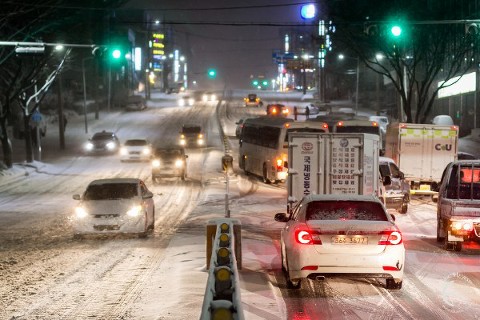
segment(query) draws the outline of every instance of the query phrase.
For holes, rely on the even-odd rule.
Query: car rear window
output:
[[[155,155],[161,158],[165,158],[166,159],[171,158],[175,158],[181,156],[182,154],[181,150],[175,149],[158,149],[157,151],[156,149]]]
[[[356,220],[379,221],[389,221],[381,204],[375,202],[359,201],[314,201],[307,204],[306,220]]]
[[[124,199],[129,199],[137,196],[137,185],[130,183],[112,183],[108,184],[90,185],[87,189],[84,195],[84,200],[101,200]]]

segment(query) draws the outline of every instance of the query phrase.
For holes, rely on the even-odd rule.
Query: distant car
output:
[[[120,144],[119,140],[115,133],[103,130],[105,131],[95,133],[87,142],[84,147],[85,151],[90,154],[99,153],[115,153],[118,151]]]
[[[308,278],[313,280],[331,276],[359,277],[368,278],[381,278],[386,279],[386,289],[401,289],[405,267],[405,251],[402,234],[394,221],[394,217],[386,212],[385,208],[376,196],[343,194],[341,195],[311,195],[304,197],[288,216],[284,213],[277,213],[274,220],[287,223],[281,232],[281,260],[288,287],[298,289],[301,285],[302,280]]]
[[[184,150],[182,147],[174,146],[171,147],[155,148],[153,156],[151,161],[152,171],[152,182],[157,183],[161,178],[168,177],[180,177],[183,182],[187,176],[187,161],[188,155],[186,155]]]
[[[379,157],[379,170],[382,179],[388,176],[390,181],[389,185],[384,186],[380,198],[388,209],[392,208],[403,214],[407,213],[410,199],[410,185],[405,179],[403,172],[401,172],[394,160],[387,157]]]
[[[180,134],[179,144],[184,147],[202,147],[206,145],[206,137],[201,126],[195,125],[183,125]]]
[[[285,105],[279,104],[268,104],[266,108],[267,115],[283,117],[287,117],[289,115],[289,111],[287,107]]]
[[[202,97],[202,101],[205,102],[212,102],[217,101],[217,95],[211,92],[205,92]]]
[[[188,96],[185,96],[181,97],[178,101],[179,106],[193,106],[195,103],[195,99],[193,97],[186,95]]]
[[[236,122],[236,127],[235,134],[237,138],[240,138],[244,124],[244,119],[240,119],[240,120]]]
[[[153,193],[150,191],[142,180],[135,178],[114,178],[110,179],[101,179],[92,181],[87,187],[83,195],[74,194],[72,199],[81,201],[76,206],[71,220],[75,235],[96,234],[129,233],[134,233],[145,237],[149,231],[154,229],[155,215],[155,208],[153,198]]]
[[[388,117],[384,116],[369,116],[369,120],[377,122],[380,127],[381,130],[383,135],[387,134],[386,133],[387,127],[389,123],[389,121]]]
[[[448,115],[436,115],[432,120],[432,124],[439,125],[454,125],[453,119]]]
[[[244,98],[245,106],[246,107],[252,106],[257,107],[263,106],[263,103],[259,97],[255,94],[248,94],[247,97]]]
[[[151,157],[152,153],[152,146],[148,140],[144,139],[129,139],[124,142],[120,149],[120,153],[121,161],[149,161]]]
[[[139,95],[135,95],[133,96],[129,96],[127,99],[127,101],[125,109],[128,111],[141,111],[146,109],[147,107],[146,103],[145,98]]]

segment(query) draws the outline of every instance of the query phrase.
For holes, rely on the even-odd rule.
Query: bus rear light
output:
[[[282,159],[277,159],[276,161],[276,165],[277,171],[282,171],[283,169],[283,167],[284,163]]]
[[[386,271],[398,271],[400,270],[396,267],[394,266],[383,266],[383,270]]]
[[[305,270],[314,271],[318,270],[318,266],[305,266],[301,268],[301,270]]]
[[[374,121],[372,122],[372,126],[377,127],[378,125],[378,123]]]
[[[342,126],[345,124],[341,121],[340,120],[337,124],[337,126]]]
[[[452,220],[451,225],[452,230],[457,231],[455,230],[461,231],[469,231],[467,232],[473,231],[473,223],[471,222],[453,221]]]

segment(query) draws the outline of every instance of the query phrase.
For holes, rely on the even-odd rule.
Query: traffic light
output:
[[[216,78],[216,74],[217,74],[215,69],[209,69],[207,73],[208,77],[211,79],[212,79]]]
[[[402,34],[402,27],[399,25],[393,25],[390,29],[391,35],[395,37],[400,37]]]
[[[257,80],[253,80],[252,83],[253,86],[257,87],[259,85],[259,81]]]

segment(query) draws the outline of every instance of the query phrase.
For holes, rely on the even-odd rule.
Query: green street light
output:
[[[122,54],[120,49],[114,49],[112,52],[112,58],[117,59],[119,59],[121,57],[121,53]]]

